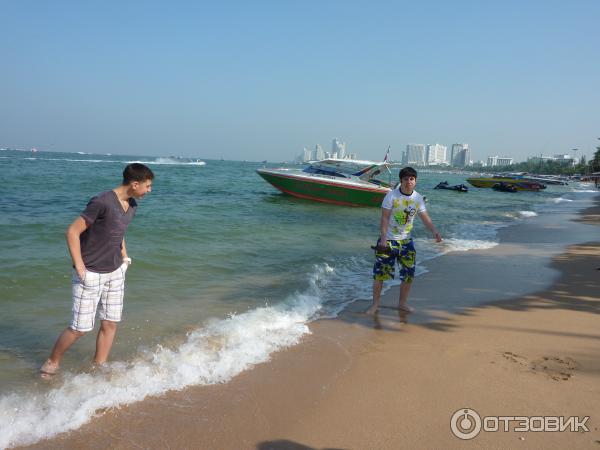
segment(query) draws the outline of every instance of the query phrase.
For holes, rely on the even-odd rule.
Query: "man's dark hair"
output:
[[[139,163],[132,163],[127,165],[123,172],[123,186],[135,181],[139,182],[143,182],[147,180],[153,180],[154,176],[153,172],[148,167],[143,164]]]
[[[399,178],[400,180],[405,177],[407,177],[414,176],[416,179],[417,177],[417,172],[414,168],[410,167],[405,167],[399,171]]]

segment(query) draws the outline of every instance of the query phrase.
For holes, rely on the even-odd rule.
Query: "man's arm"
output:
[[[125,243],[125,239],[123,238],[121,246],[121,250],[122,256],[124,260],[128,257]]]
[[[436,242],[440,242],[442,241],[442,237],[441,236],[437,231],[431,219],[426,211],[419,213],[419,217],[420,217],[423,223],[431,232],[436,240]]]
[[[392,209],[388,209],[382,208],[382,212],[380,224],[380,241],[379,246],[380,250],[387,249],[387,232],[391,215]]]
[[[129,266],[131,263],[131,258],[129,258],[127,252],[125,243],[125,239],[123,238],[121,246],[121,250],[123,262],[126,262]]]
[[[80,236],[88,227],[83,217],[79,216],[67,229],[66,234],[67,245],[75,268],[80,279],[83,280],[85,277],[85,266],[81,255]]]

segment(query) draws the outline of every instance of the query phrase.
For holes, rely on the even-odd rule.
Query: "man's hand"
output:
[[[80,265],[82,266],[76,266],[75,269],[80,280],[83,284],[85,278],[86,270],[84,265]]]
[[[442,241],[442,239],[441,235],[437,232],[434,233],[434,237],[436,241],[437,243],[438,241],[438,243]]]
[[[377,251],[382,252],[387,252],[389,249],[387,243],[387,239],[385,240],[380,240],[379,244],[377,246]]]

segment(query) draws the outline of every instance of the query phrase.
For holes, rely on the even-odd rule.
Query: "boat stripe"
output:
[[[337,201],[326,199],[320,197],[316,197],[303,194],[299,194],[299,193],[287,190],[278,186],[274,186],[278,189],[283,192],[290,195],[301,198],[331,204],[346,206],[351,206],[355,207],[362,206],[366,206],[361,204]]]
[[[300,181],[305,181],[311,183],[316,183],[329,185],[334,186],[340,186],[340,184],[326,181],[321,179],[315,180],[311,180],[309,179],[286,175],[270,172],[262,172],[267,175],[277,177],[290,179]],[[385,188],[379,189],[375,188],[373,189],[346,184],[342,184],[342,187],[349,186],[353,189],[365,191],[369,192],[382,193],[392,189],[388,189],[382,190]]]

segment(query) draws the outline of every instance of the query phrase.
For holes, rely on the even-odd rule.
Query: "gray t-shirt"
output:
[[[126,230],[133,218],[138,204],[133,198],[129,198],[129,209],[125,212],[115,192],[111,190],[99,194],[91,199],[81,216],[89,227],[81,234],[80,239],[82,257],[87,270],[98,273],[109,273],[117,269],[123,262],[121,251],[122,243]]]

